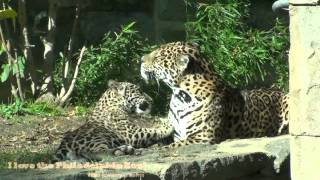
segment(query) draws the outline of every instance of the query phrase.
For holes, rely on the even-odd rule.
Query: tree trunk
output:
[[[4,25],[4,28],[2,28],[2,24],[0,24],[0,36],[2,45],[5,50],[6,54],[7,54],[7,58],[10,69],[10,75],[12,72],[13,66],[15,62],[15,59],[12,54],[12,49],[11,33],[15,31],[9,31],[9,26],[7,20],[4,19],[3,21]],[[18,89],[14,83],[15,80],[14,77],[15,76],[9,75],[11,89],[11,93],[14,97],[16,99],[22,99],[23,101],[23,96],[19,97],[19,95],[22,95],[21,90],[20,88],[20,92],[18,95]],[[2,5],[2,9],[7,9],[7,6],[5,1],[1,1]],[[20,80],[16,79],[18,83]],[[21,88],[21,83],[20,86]]]
[[[36,91],[40,88],[37,86],[36,79],[35,70],[33,57],[32,53],[31,48],[32,47],[29,42],[29,31],[27,25],[26,3],[26,1],[24,0],[19,0],[19,7],[18,11],[19,15],[19,23],[21,28],[22,36],[23,34],[23,39],[22,39],[24,47],[22,49],[26,60],[26,64],[29,64],[29,76],[31,80],[31,87],[32,95],[34,96],[36,95]]]
[[[55,43],[56,27],[56,15],[58,6],[55,0],[49,0],[48,21],[48,31],[46,36],[41,38],[42,41],[44,46],[44,69],[43,67],[44,73],[44,77],[43,82],[40,89],[40,97],[36,100],[39,101],[53,103],[55,98],[53,92],[54,92],[53,81],[54,61],[55,61],[54,48]]]
[[[13,60],[15,67],[16,65],[17,71],[15,75],[16,77],[16,81],[17,83],[19,96],[22,101],[24,101],[24,94],[22,88],[21,82],[21,78],[20,74],[21,70],[19,67],[18,60],[18,56],[17,49],[14,50],[15,57],[14,62]]]

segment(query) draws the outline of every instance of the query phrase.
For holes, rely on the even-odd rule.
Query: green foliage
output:
[[[186,24],[188,39],[190,41],[198,42],[204,54],[211,60],[211,64],[220,75],[228,82],[239,87],[255,86],[262,82],[262,84],[268,84],[268,81],[274,81],[275,85],[283,89],[287,89],[288,79],[288,71],[286,50],[288,49],[289,40],[288,39],[288,28],[282,25],[278,20],[273,29],[266,31],[251,28],[247,25],[245,20],[249,17],[248,7],[249,1],[223,1],[220,0],[208,5],[201,5],[197,12],[195,20]]]
[[[13,64],[12,72],[14,76],[17,73],[19,73],[21,78],[24,78],[25,64],[25,58],[22,56],[18,56],[17,63]]]
[[[5,49],[2,45],[1,43],[0,48],[0,57],[5,51]]]
[[[2,70],[1,77],[1,82],[6,82],[9,77],[11,72],[13,74],[11,75],[16,75],[16,73],[19,73],[21,78],[24,78],[25,64],[25,58],[23,56],[19,56],[17,60],[17,63],[15,63],[12,65],[12,69],[11,66],[8,64],[4,64],[1,66]]]
[[[85,116],[90,112],[90,108],[89,108],[82,106],[75,106],[75,115],[78,116]]]
[[[276,86],[287,91],[288,91],[289,87],[289,73],[288,58],[287,53],[288,55],[289,43],[289,28],[280,23],[282,22],[277,21],[275,26],[272,30],[274,36],[271,37],[271,43],[269,42],[271,44],[270,49],[272,53],[272,59],[270,59],[270,63],[275,72],[277,77],[275,83]]]
[[[4,10],[0,10],[0,20],[5,19],[11,18],[15,18],[17,15],[17,13],[12,9],[6,9]]]
[[[102,41],[102,43],[96,47],[88,47],[84,55],[82,63],[79,70],[79,74],[73,96],[73,102],[80,103],[84,103],[88,105],[96,101],[107,87],[107,83],[109,79],[124,80],[134,82],[139,82],[139,62],[142,54],[146,52],[150,46],[147,41],[140,37],[137,32],[133,30],[134,22],[128,25],[121,28],[123,29],[118,33],[111,34],[110,32],[106,34]]]
[[[140,76],[140,60],[143,54],[149,53],[155,47],[150,45],[148,41],[140,36],[138,32],[134,30],[134,22],[122,27],[120,32],[116,33],[107,33],[100,44],[94,47],[88,47],[83,57],[83,60],[79,70],[79,75],[72,98],[72,103],[77,105],[92,106],[100,97],[107,88],[107,84],[108,80],[113,79],[120,81],[126,81],[139,84],[146,93],[153,97],[155,105],[153,111],[159,113],[164,113],[167,103],[167,98],[163,98],[168,96],[168,90],[165,88],[158,89],[155,84],[146,86]],[[60,72],[62,72],[62,61],[57,67],[55,74],[56,87],[61,83]]]
[[[5,82],[8,78],[10,74],[10,65],[8,64],[4,64],[0,67],[2,68],[1,78],[1,82]]]
[[[0,116],[5,118],[8,119],[12,118],[14,115],[18,115],[21,114],[23,107],[23,103],[19,100],[17,99],[15,102],[9,105],[1,104],[0,107]]]
[[[27,102],[23,102],[17,99],[14,103],[8,105],[4,104],[1,104],[0,107],[0,116],[5,118],[7,119],[11,119],[16,115],[23,115],[27,114],[34,115],[53,116],[58,116],[63,114],[63,110],[55,106],[45,103],[37,103]]]
[[[62,109],[56,106],[51,105],[47,103],[42,102],[36,103],[32,103],[28,102],[30,103],[25,103],[25,105],[23,107],[22,112],[25,114],[39,115],[48,116],[56,116],[63,115],[63,113],[64,113]]]

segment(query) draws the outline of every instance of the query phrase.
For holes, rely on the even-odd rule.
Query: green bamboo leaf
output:
[[[0,55],[5,52],[5,50],[1,44],[0,47]]]
[[[10,9],[6,9],[4,10],[0,10],[0,20],[5,19],[11,18],[15,18],[17,15],[17,14],[14,10]]]
[[[133,22],[127,25],[128,26],[123,27],[123,30],[122,31],[126,33],[134,32],[130,29],[134,26],[134,24],[137,22]]]
[[[18,67],[17,64],[13,64],[12,68],[12,72],[14,76],[18,71]]]
[[[8,78],[10,73],[10,68],[9,64],[3,64],[2,66],[3,72],[1,74],[1,82],[5,82]]]

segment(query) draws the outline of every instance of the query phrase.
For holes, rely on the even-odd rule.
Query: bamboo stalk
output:
[[[16,78],[16,80],[18,88],[19,98],[20,96],[21,101],[24,101],[24,95],[22,89],[21,83],[20,70],[18,62],[18,54],[16,48],[15,50],[15,60],[13,61],[17,68],[17,73],[15,74]]]

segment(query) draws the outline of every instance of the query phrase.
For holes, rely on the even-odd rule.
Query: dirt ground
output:
[[[16,151],[22,152],[22,151],[36,154],[38,153],[42,153],[45,151],[50,151],[54,149],[59,145],[64,133],[70,130],[72,130],[78,127],[85,122],[83,117],[70,116],[50,117],[28,115],[26,116],[18,116],[8,120],[6,119],[0,118],[0,158],[4,154],[8,154],[18,152]]]

